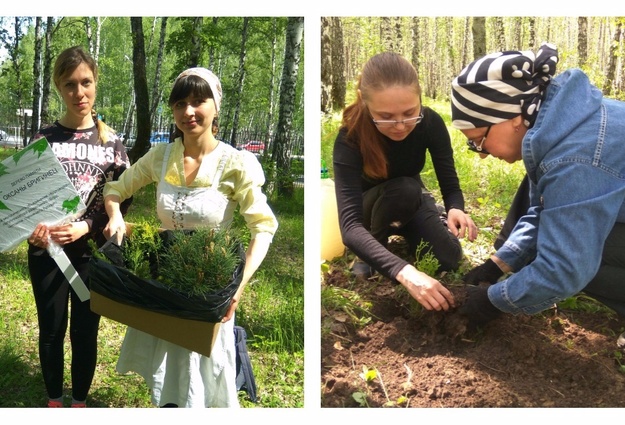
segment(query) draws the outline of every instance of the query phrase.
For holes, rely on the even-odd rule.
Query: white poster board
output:
[[[30,236],[39,222],[51,225],[67,223],[82,215],[86,208],[78,193],[64,171],[45,138],[42,138],[0,162],[0,252],[10,251]],[[88,299],[89,292],[60,247],[52,243],[48,250],[66,276],[81,299]]]

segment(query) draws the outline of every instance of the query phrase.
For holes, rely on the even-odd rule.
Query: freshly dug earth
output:
[[[623,320],[597,303],[580,298],[575,307],[558,306],[537,315],[529,316],[504,315],[479,330],[466,329],[466,320],[455,312],[431,312],[418,308],[403,288],[378,275],[367,281],[355,282],[345,267],[333,265],[323,275],[324,285],[356,290],[361,299],[370,303],[371,322],[359,327],[340,309],[331,310],[322,305],[321,378],[323,407],[625,407],[625,358],[617,351],[616,340],[624,328]],[[440,279],[455,295],[458,306],[462,301],[464,286],[456,277],[456,282],[446,282],[444,276]]]

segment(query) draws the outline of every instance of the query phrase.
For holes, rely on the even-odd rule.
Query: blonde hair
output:
[[[97,84],[98,76],[98,69],[95,60],[79,46],[73,46],[62,51],[56,59],[53,72],[53,80],[58,90],[63,76],[73,72],[78,66],[84,63],[89,67],[93,74],[95,83]],[[92,109],[91,114],[98,132],[98,139],[103,144],[108,143],[110,134],[115,132],[99,118],[95,109]]]

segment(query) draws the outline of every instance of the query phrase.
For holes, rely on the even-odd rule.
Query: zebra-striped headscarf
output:
[[[511,119],[519,115],[523,116],[526,126],[531,127],[539,110],[544,91],[554,74],[558,57],[557,47],[549,43],[543,43],[536,56],[530,51],[507,51],[490,54],[469,64],[452,83],[452,125],[460,130],[485,127]]]

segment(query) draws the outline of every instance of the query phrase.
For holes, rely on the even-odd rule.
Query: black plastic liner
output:
[[[227,310],[233,297],[241,283],[245,261],[245,252],[243,245],[239,243],[238,254],[241,260],[238,266],[233,272],[231,280],[225,285],[224,289],[203,294],[190,296],[153,279],[145,279],[137,276],[125,268],[111,263],[123,264],[121,253],[122,248],[109,240],[100,250],[111,262],[92,257],[89,264],[89,281],[90,289],[117,302],[184,319],[197,320],[212,323],[220,322]]]

